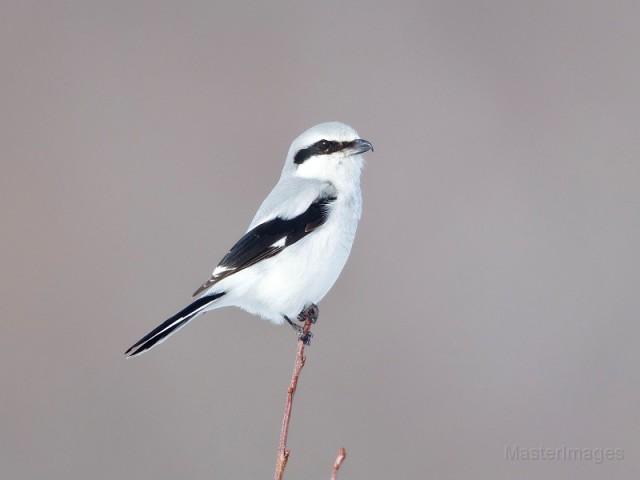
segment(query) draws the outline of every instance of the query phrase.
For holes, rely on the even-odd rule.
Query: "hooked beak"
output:
[[[370,150],[372,151],[374,150],[373,145],[369,141],[362,139],[357,139],[348,143],[347,150],[349,156],[354,155],[361,154]]]

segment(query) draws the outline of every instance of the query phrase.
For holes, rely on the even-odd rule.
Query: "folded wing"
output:
[[[193,295],[197,296],[228,276],[278,254],[288,247],[310,234],[325,223],[328,217],[330,205],[336,200],[336,196],[320,195],[312,202],[304,212],[292,218],[282,218],[278,216],[256,226],[246,233],[230,250],[222,259],[214,271],[211,277],[196,290]]]

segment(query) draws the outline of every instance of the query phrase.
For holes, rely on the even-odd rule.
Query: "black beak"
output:
[[[357,139],[348,143],[348,149],[351,155],[355,155],[360,154],[366,152],[370,150],[372,151],[374,150],[373,146],[369,141],[362,139]]]

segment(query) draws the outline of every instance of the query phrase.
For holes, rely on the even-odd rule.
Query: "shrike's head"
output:
[[[374,148],[369,141],[361,139],[353,128],[340,122],[327,122],[315,126],[305,131],[293,141],[288,153],[283,174],[309,179],[332,182],[336,187],[346,187],[352,184],[357,184],[363,164],[363,154]]]

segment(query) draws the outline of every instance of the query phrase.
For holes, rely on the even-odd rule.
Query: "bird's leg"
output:
[[[307,305],[298,315],[297,320],[305,325],[302,327],[298,326],[297,330],[298,334],[298,338],[305,344],[303,345],[309,345],[313,334],[309,330],[311,324],[315,324],[317,320],[319,315],[319,311],[318,306],[314,304]],[[287,320],[292,324],[288,318]]]
[[[303,309],[297,316],[297,320],[303,324],[308,321],[312,324],[316,324],[319,314],[319,310],[316,304],[310,304]],[[295,323],[287,316],[283,314],[283,317],[298,335],[298,339],[302,341],[305,345],[309,345],[313,336],[312,332],[306,331],[304,327]]]
[[[313,325],[317,322],[319,315],[319,309],[317,305],[312,303],[304,308],[298,315],[297,320],[302,323],[305,323],[308,319]]]
[[[293,322],[290,318],[285,315],[282,315],[287,322],[296,332],[299,340],[301,340],[305,345],[309,345],[313,336],[312,332],[306,331],[304,327]],[[304,310],[298,317],[298,320],[300,320],[300,315],[304,314]]]
[[[303,327],[299,325],[294,323],[288,316],[284,315],[283,316],[284,318],[287,322],[299,336],[303,334]]]

